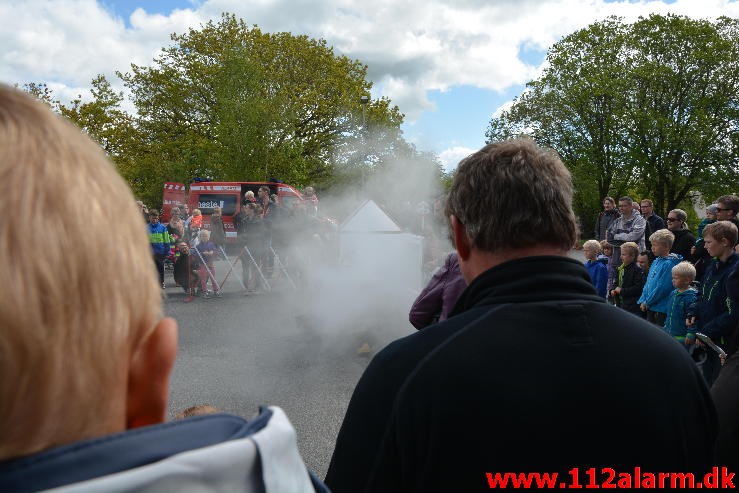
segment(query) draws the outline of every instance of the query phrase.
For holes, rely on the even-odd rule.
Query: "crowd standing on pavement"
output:
[[[288,204],[280,203],[277,194],[270,195],[268,186],[261,186],[256,197],[253,191],[247,191],[233,218],[236,240],[233,247],[227,243],[227,236],[221,207],[214,207],[208,221],[204,221],[202,211],[196,208],[189,214],[188,204],[176,204],[171,209],[169,222],[166,227],[159,223],[159,212],[153,209],[146,215],[149,226],[149,235],[154,261],[165,289],[164,276],[165,265],[171,266],[174,272],[175,284],[191,295],[198,295],[205,299],[222,296],[221,285],[217,278],[215,260],[227,261],[226,275],[234,275],[242,285],[245,296],[270,291],[269,281],[275,272],[276,257],[280,275],[290,277],[292,282],[303,283],[307,265],[320,260],[334,250],[325,246],[333,240],[333,225],[318,216],[318,199],[312,187],[306,187],[304,201],[295,201]],[[241,262],[240,273],[233,273],[233,266]],[[140,201],[136,201],[140,210],[150,210]],[[150,218],[152,213],[156,220]]]
[[[703,474],[715,466],[739,467],[739,359],[737,335],[739,197],[729,194],[716,199],[715,213],[692,238],[682,209],[671,210],[662,228],[652,210],[646,218],[629,196],[605,201],[593,240],[586,242],[586,265],[567,256],[578,237],[570,173],[556,155],[525,138],[489,144],[460,162],[445,206],[455,250],[413,306],[421,313],[416,332],[391,343],[373,358],[355,389],[342,424],[325,482],[335,492],[489,491],[494,473],[546,471],[566,475],[575,468],[606,467],[619,471],[643,470]],[[251,422],[208,406],[189,408],[176,421],[164,424],[171,373],[177,351],[177,322],[162,315],[161,296],[165,259],[173,262],[175,281],[188,291],[198,287],[203,297],[221,294],[214,260],[224,254],[225,232],[219,209],[205,222],[201,211],[181,204],[167,227],[159,222],[159,213],[134,202],[131,192],[97,145],[42,104],[16,90],[0,86],[0,168],[9,192],[0,198],[3,208],[40,199],[57,204],[41,221],[40,234],[54,233],[62,248],[39,258],[12,234],[22,230],[38,243],[23,214],[6,217],[2,251],[6,285],[14,286],[0,306],[0,349],[0,491],[34,491],[67,487],[79,491],[168,491],[325,492],[327,487],[307,470],[297,449],[294,430],[279,407],[264,407]],[[235,218],[244,280],[267,286],[271,271],[302,255],[287,245],[277,257],[287,219],[310,232],[319,205],[312,190],[305,192],[310,199],[287,210],[264,186],[255,197],[246,195]],[[117,210],[117,234],[127,239],[109,256],[108,238],[88,233],[108,227],[110,206]],[[705,249],[703,274],[695,286],[699,248]],[[58,283],[47,274],[57,268],[66,282]],[[696,347],[706,356],[696,365]],[[709,338],[699,346],[700,332]]]

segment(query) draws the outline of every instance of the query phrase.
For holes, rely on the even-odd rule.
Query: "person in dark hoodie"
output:
[[[687,216],[686,212],[680,209],[673,209],[668,214],[666,219],[668,228],[673,234],[675,238],[672,246],[669,252],[679,255],[684,259],[688,261],[692,259],[692,251],[695,244],[695,237],[690,230],[687,223]]]
[[[595,239],[601,241],[606,239],[608,229],[613,221],[618,217],[619,213],[616,207],[615,200],[611,197],[605,197],[603,200],[603,211],[600,212],[596,220],[594,235]]]
[[[582,263],[567,256],[577,239],[577,227],[572,205],[573,190],[570,173],[554,152],[540,148],[527,138],[489,144],[461,161],[456,171],[446,208],[462,273],[468,284],[448,319],[391,343],[375,356],[356,386],[341,428],[325,482],[335,492],[489,492],[496,473],[528,471],[560,472],[565,478],[573,467],[610,467],[618,471],[632,471],[636,465],[648,471],[704,471],[712,466],[712,449],[717,430],[715,413],[705,382],[685,350],[660,328],[612,306],[598,296]]]
[[[696,316],[693,321],[696,331],[704,333],[725,350],[729,356],[736,351],[736,334],[739,316],[737,300],[729,295],[727,291],[727,279],[736,268],[739,261],[739,256],[732,247],[736,244],[738,234],[736,226],[728,221],[718,221],[706,226],[703,232],[705,246],[713,260],[707,267],[702,281]],[[713,383],[718,375],[720,368],[720,363],[717,356],[711,352],[710,357],[704,366],[704,374],[709,384]]]
[[[647,223],[645,231],[645,246],[647,250],[651,250],[651,243],[648,241],[651,234],[659,230],[667,227],[667,226],[663,218],[662,218],[654,212],[654,208],[652,200],[648,198],[643,198],[640,203],[641,213]]]
[[[0,197],[0,206],[7,209],[13,204],[54,203],[56,207],[34,219],[35,231],[20,227],[32,217],[22,211],[3,220],[0,278],[14,289],[4,291],[0,317],[0,491],[19,493],[50,490],[85,492],[150,492],[217,491],[240,492],[298,492],[327,491],[319,481],[312,480],[298,452],[294,430],[280,408],[266,407],[251,421],[233,415],[217,414],[165,423],[170,389],[169,383],[177,352],[177,321],[162,314],[162,298],[156,271],[151,266],[151,249],[130,189],[100,148],[78,128],[29,94],[0,85],[0,170],[6,190]],[[52,230],[59,248],[49,248],[41,258],[26,246],[30,241],[37,243]],[[110,235],[98,234],[111,224],[109,210],[116,210],[116,253],[110,254]],[[51,271],[65,279],[63,284],[48,276]]]
[[[733,337],[729,342],[727,349],[732,352],[727,358],[725,363],[721,368],[719,375],[711,388],[711,392],[719,418],[719,435],[716,441],[716,460],[717,464],[728,466],[729,470],[734,471],[739,470],[739,351],[736,351],[738,334],[736,330]],[[727,295],[732,301],[733,306],[739,306],[739,263],[737,263],[732,270],[728,273],[725,286]]]
[[[639,248],[637,244],[633,242],[626,242],[621,247],[621,254],[622,264],[617,269],[616,286],[610,293],[615,302],[616,306],[642,318],[646,316],[637,302],[642,293],[646,279],[645,274],[636,262],[639,252]]]

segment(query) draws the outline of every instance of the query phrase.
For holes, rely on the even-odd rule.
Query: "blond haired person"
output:
[[[690,262],[684,261],[672,267],[672,282],[674,289],[669,296],[669,310],[664,327],[667,332],[687,348],[696,341],[695,328],[687,325],[688,320],[695,315],[698,292],[691,286],[696,276],[696,269]]]
[[[625,242],[621,247],[621,257],[622,263],[616,270],[615,287],[611,290],[610,294],[617,306],[633,314],[643,318],[646,315],[641,311],[637,301],[642,293],[645,282],[646,276],[636,261],[639,253],[639,248],[637,244],[633,242]]]
[[[673,233],[667,229],[662,229],[655,232],[650,236],[651,248],[655,258],[651,264],[642,293],[638,301],[640,308],[646,315],[647,320],[660,327],[664,326],[669,308],[669,296],[673,289],[671,269],[683,259],[679,256],[670,252],[674,238]]]
[[[604,298],[607,298],[608,271],[607,265],[608,261],[607,258],[602,261],[597,258],[601,251],[601,245],[599,241],[592,239],[587,241],[583,245],[583,251],[586,259],[585,266],[598,295]]]
[[[0,208],[18,210],[4,219],[0,233],[0,277],[10,289],[4,291],[0,304],[0,491],[24,492],[66,487],[65,491],[274,491],[313,491],[311,480],[296,450],[294,432],[279,408],[272,408],[262,414],[264,428],[252,427],[236,416],[215,415],[163,425],[167,409],[169,379],[177,351],[177,323],[161,314],[161,295],[146,233],[132,194],[98,146],[70,123],[54,115],[48,107],[15,89],[0,85],[0,173],[5,191],[0,196]],[[109,210],[117,210],[117,232],[125,241],[116,241],[116,255],[109,255],[110,237],[95,233],[109,228]],[[35,228],[26,228],[32,208],[16,208],[17,204],[39,203],[46,212],[33,218]],[[44,243],[51,235],[56,243],[41,256],[26,245]]]

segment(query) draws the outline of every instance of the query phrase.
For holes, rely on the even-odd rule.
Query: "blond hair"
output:
[[[161,295],[141,214],[130,190],[98,146],[73,125],[52,113],[46,106],[19,91],[0,84],[0,170],[4,191],[0,196],[0,208],[14,212],[6,215],[0,225],[0,285],[6,286],[0,304],[0,460],[25,455],[53,446],[100,435],[110,427],[110,416],[125,416],[125,400],[117,389],[126,389],[128,361],[161,317]],[[100,232],[108,230],[111,211],[116,213],[116,255],[109,255],[110,237]],[[37,248],[53,238],[53,248]]]
[[[621,245],[620,250],[623,255],[624,250],[628,251],[632,252],[635,259],[636,259],[639,253],[639,249],[638,245],[634,242],[625,242],[625,243]]]
[[[583,245],[583,249],[593,249],[596,253],[600,253],[601,251],[601,244],[597,240],[591,239],[592,240],[587,240]]]
[[[695,279],[696,275],[696,270],[692,263],[686,261],[682,261],[676,265],[671,270],[672,274],[685,278],[689,278],[691,282]]]
[[[673,243],[675,238],[673,233],[667,229],[660,229],[651,234],[649,238],[650,243],[659,243],[671,247]]]

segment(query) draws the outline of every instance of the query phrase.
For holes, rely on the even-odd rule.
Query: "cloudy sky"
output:
[[[328,0],[0,0],[0,81],[7,83],[46,82],[64,101],[86,92],[94,75],[103,73],[117,86],[116,70],[127,71],[131,63],[149,64],[159,48],[169,44],[169,33],[180,33],[229,11],[268,32],[285,31],[325,38],[338,52],[367,63],[375,97],[388,96],[406,116],[405,136],[422,150],[435,151],[449,170],[462,158],[484,143],[484,131],[491,116],[522,91],[524,84],[540,72],[547,48],[564,35],[613,14],[632,20],[650,13],[674,13],[696,17],[739,16],[739,1],[717,0],[606,1],[599,0]]]

